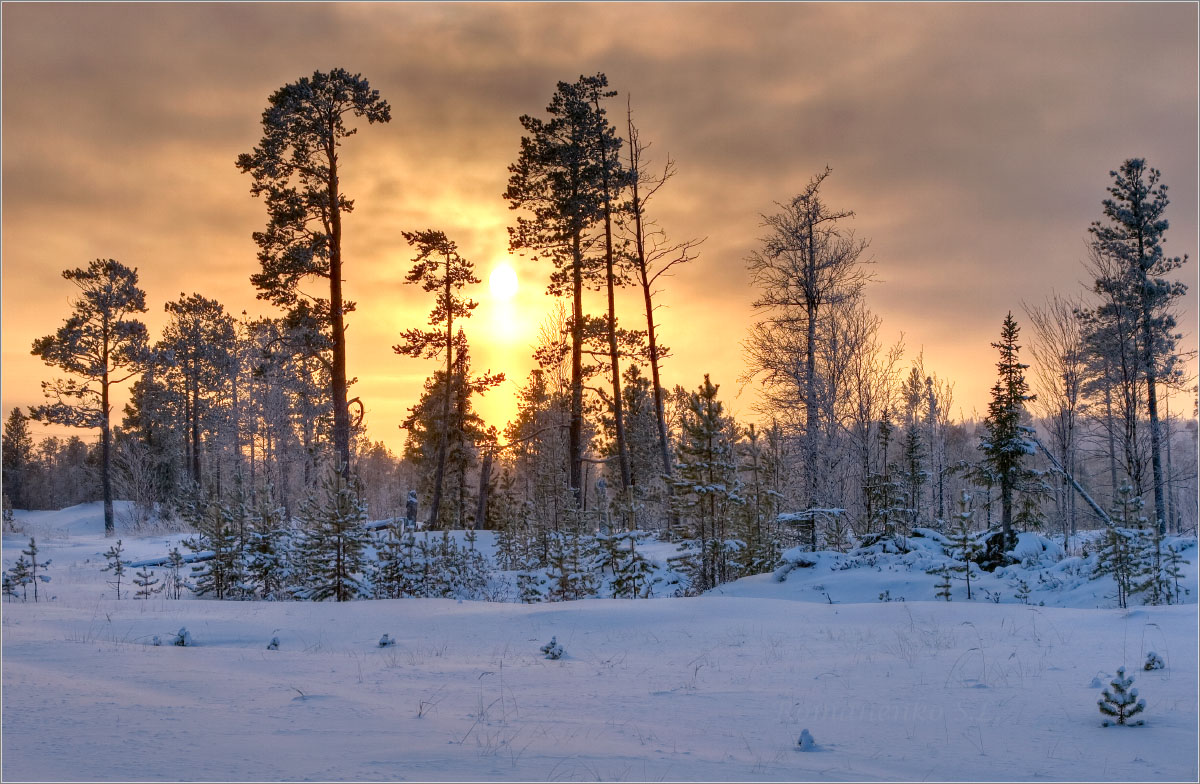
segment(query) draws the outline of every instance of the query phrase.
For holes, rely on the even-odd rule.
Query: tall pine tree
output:
[[[82,295],[74,300],[72,313],[56,333],[34,340],[32,353],[69,376],[41,384],[44,394],[50,402],[30,408],[33,418],[39,421],[70,426],[99,428],[101,447],[101,477],[106,537],[115,535],[112,478],[111,387],[130,379],[142,369],[148,357],[146,326],[133,315],[146,311],[144,292],[137,285],[137,272],[112,259],[96,259],[85,269],[65,270],[62,276],[79,287]]]

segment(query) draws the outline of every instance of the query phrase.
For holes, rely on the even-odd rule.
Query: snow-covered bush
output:
[[[1143,669],[1147,671],[1164,669],[1166,665],[1164,660],[1160,655],[1153,651],[1149,651]]]
[[[1102,720],[1102,726],[1106,727],[1115,725],[1140,726],[1144,724],[1144,720],[1129,721],[1132,717],[1142,712],[1146,706],[1145,700],[1138,698],[1137,688],[1130,688],[1134,680],[1132,676],[1126,677],[1124,667],[1120,667],[1110,684],[1111,691],[1107,688],[1102,692],[1102,696],[1097,703],[1101,714],[1109,718]]]
[[[564,653],[564,649],[556,640],[556,636],[552,636],[551,641],[540,648],[546,659],[556,660],[561,658]]]
[[[181,627],[179,631],[176,634],[172,642],[173,645],[183,647],[188,647],[194,644],[191,634],[185,627]]]
[[[811,751],[815,749],[815,741],[808,728],[803,728],[798,740],[798,747],[800,751]]]
[[[280,641],[278,636],[273,636],[267,646],[267,650],[279,650],[280,645]]]
[[[380,639],[377,646],[381,648],[393,646],[396,644],[396,640],[390,637],[389,633],[384,633]]]

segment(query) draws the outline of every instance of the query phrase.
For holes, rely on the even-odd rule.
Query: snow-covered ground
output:
[[[935,601],[923,554],[881,555],[873,565],[828,553],[780,582],[769,574],[738,581],[702,597],[525,605],[426,599],[332,603],[115,600],[105,581],[99,507],[93,504],[57,512],[17,513],[27,533],[3,537],[5,569],[35,534],[53,580],[42,588],[52,601],[3,602],[2,777],[9,780],[1142,780],[1197,780],[1197,565],[1187,566],[1188,605],[1109,609],[1104,581],[1064,579],[1031,595],[1032,605],[1013,603],[1010,576],[987,576],[980,585],[1003,596],[966,601],[962,583],[954,584],[954,602]],[[1118,666],[1127,665],[1147,706],[1143,728],[1101,728],[1094,677],[1106,683]],[[180,536],[121,534],[128,559],[161,556]],[[566,650],[561,660],[546,660],[538,650],[554,636]],[[1150,650],[1165,658],[1166,669],[1147,672],[1140,668]],[[180,626],[191,631],[193,648],[168,644]],[[802,752],[796,744],[803,728],[812,732],[816,749]],[[1025,569],[1026,577],[1057,568],[1049,562]],[[378,647],[384,632],[397,644]]]

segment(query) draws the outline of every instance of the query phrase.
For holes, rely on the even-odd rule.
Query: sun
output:
[[[518,290],[518,279],[514,270],[508,264],[502,263],[491,272],[489,279],[490,290],[495,297],[506,300],[512,298]]]

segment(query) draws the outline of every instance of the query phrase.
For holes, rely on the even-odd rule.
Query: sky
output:
[[[139,271],[152,338],[161,333],[166,302],[193,291],[221,301],[232,313],[276,314],[248,282],[258,266],[251,234],[265,225],[265,208],[233,161],[258,143],[267,96],[288,82],[338,66],[363,75],[392,107],[391,123],[365,127],[342,148],[343,184],[356,209],[345,221],[346,292],[359,305],[348,330],[348,364],[371,437],[401,448],[400,424],[435,363],[395,355],[400,330],[425,323],[430,296],[403,281],[413,255],[400,232],[431,228],[445,230],[485,280],[501,264],[515,268],[520,286],[514,299],[495,298],[484,283],[473,295],[481,302],[467,328],[476,370],[505,371],[509,380],[477,404],[484,417],[500,427],[515,412],[514,392],[532,368],[531,346],[549,307],[545,266],[508,252],[507,230],[515,217],[502,197],[521,136],[520,114],[542,116],[558,81],[604,72],[619,95],[609,109],[618,121],[628,98],[652,160],[674,159],[679,172],[658,197],[656,219],[674,240],[707,237],[696,260],[666,282],[659,297],[661,338],[672,350],[663,382],[693,388],[710,372],[736,415],[752,416],[754,385],[743,385],[742,341],[755,314],[745,258],[761,244],[762,221],[827,165],[834,171],[821,190],[830,206],[854,211],[853,229],[868,241],[875,280],[866,293],[890,344],[902,336],[910,357],[922,351],[926,368],[953,382],[955,417],[984,413],[996,362],[991,344],[1007,311],[1042,303],[1048,294],[1084,292],[1087,226],[1099,218],[1110,172],[1128,157],[1145,157],[1170,187],[1168,254],[1192,256],[1181,277],[1192,286],[1181,312],[1185,349],[1196,347],[1197,149],[1197,4],[627,4],[5,3],[3,7],[2,395],[4,411],[41,402],[40,382],[53,372],[29,353],[31,342],[61,325],[74,290],[60,272],[112,257]],[[631,327],[641,316],[637,291],[620,292],[620,312]]]

